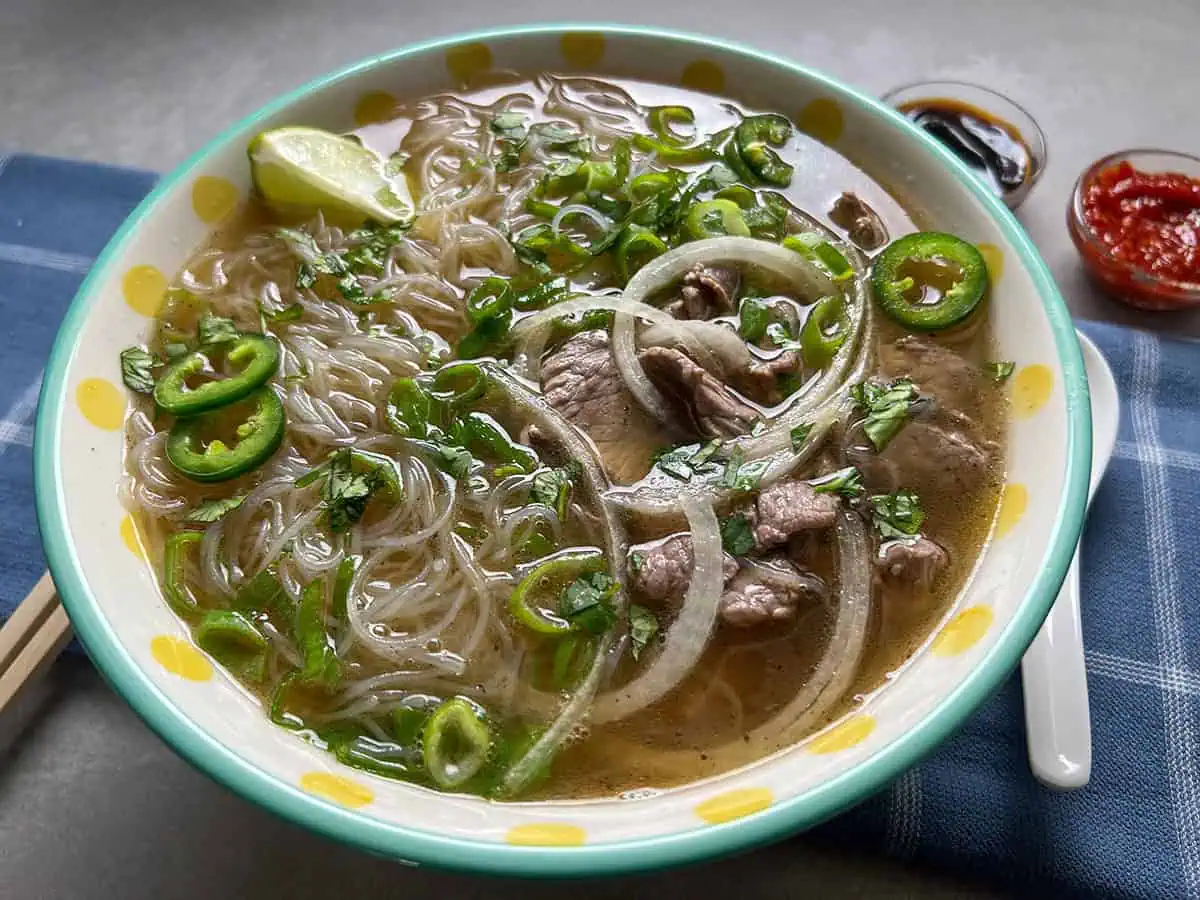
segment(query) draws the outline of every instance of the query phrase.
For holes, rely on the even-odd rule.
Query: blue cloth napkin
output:
[[[1094,739],[1093,779],[1087,789],[1062,795],[1043,789],[1028,772],[1019,684],[1015,675],[952,739],[882,793],[817,830],[816,837],[842,846],[949,869],[1019,891],[1024,896],[1200,899],[1200,556],[1193,546],[1200,529],[1200,343],[1171,341],[1106,325],[1084,324],[1115,369],[1124,404],[1115,459],[1095,501],[1084,542],[1083,603]],[[31,427],[42,367],[63,313],[95,255],[156,179],[149,173],[20,155],[0,160],[0,314],[8,326],[0,331],[0,572],[0,619],[9,614],[44,570],[34,516],[31,477]]]

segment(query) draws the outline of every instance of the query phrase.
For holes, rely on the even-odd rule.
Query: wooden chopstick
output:
[[[0,712],[4,709],[23,685],[35,679],[58,655],[71,638],[71,626],[65,610],[59,602],[51,576],[46,572],[0,630]]]

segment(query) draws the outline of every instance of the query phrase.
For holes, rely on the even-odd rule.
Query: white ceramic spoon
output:
[[[1062,588],[1044,624],[1022,660],[1022,674],[1028,755],[1033,773],[1045,786],[1065,790],[1081,788],[1089,782],[1091,765],[1090,717],[1080,613],[1079,557],[1077,548]],[[1089,506],[1107,467],[1115,445],[1119,419],[1119,399],[1112,371],[1097,348],[1084,334],[1079,335],[1090,390],[1093,427],[1092,465],[1088,499]]]

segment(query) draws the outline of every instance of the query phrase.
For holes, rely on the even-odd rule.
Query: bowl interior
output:
[[[46,374],[37,430],[38,512],[53,574],[78,632],[101,669],[144,718],[179,751],[226,784],[274,811],[334,836],[401,859],[496,872],[566,875],[656,867],[729,852],[813,823],[875,790],[943,738],[1009,672],[1042,620],[1065,571],[1081,522],[1090,448],[1086,385],[1071,323],[1041,261],[1011,217],[943,149],[876,102],[796,65],[718,42],[642,29],[538,27],[439,41],[369,60],[291,94],[226,132],[163,182],[123,227],[87,279],[63,326]],[[981,245],[993,276],[992,312],[1002,359],[1014,360],[1009,476],[991,547],[951,610],[897,679],[864,699],[852,714],[791,750],[724,776],[678,788],[597,801],[502,804],[432,792],[341,767],[331,758],[269,722],[254,700],[192,644],[187,631],[162,602],[117,492],[126,401],[117,362],[119,351],[142,335],[168,278],[250,190],[245,144],[264,127],[301,123],[345,131],[389,95],[411,96],[454,87],[494,69],[582,71],[682,84],[788,114],[805,131],[837,149],[938,225]]]

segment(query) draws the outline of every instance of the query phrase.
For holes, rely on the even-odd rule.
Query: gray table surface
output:
[[[661,25],[724,36],[800,60],[874,92],[924,77],[965,79],[991,85],[1026,105],[1042,123],[1051,149],[1048,170],[1020,214],[1077,316],[1200,335],[1200,313],[1142,317],[1098,295],[1082,278],[1063,224],[1066,199],[1080,169],[1108,150],[1147,145],[1197,150],[1200,124],[1194,113],[1200,7],[1194,0],[1141,0],[1133,37],[1128,0],[1077,2],[925,0],[799,3],[794,0],[761,0],[749,6],[669,0],[611,0],[594,10],[608,20]],[[151,734],[83,660],[63,658],[0,724],[0,898],[378,896],[559,897],[564,886],[518,884],[400,868],[310,835],[234,797],[186,765]],[[497,25],[559,20],[584,9],[553,0],[459,0],[458,4],[373,0],[207,0],[5,0],[0,6],[0,147],[167,170],[221,129],[284,90],[354,59],[432,36]],[[650,896],[667,891],[700,895],[850,897],[994,897],[996,889],[894,862],[853,856],[798,838],[739,858],[674,873],[571,886],[577,897]]]

